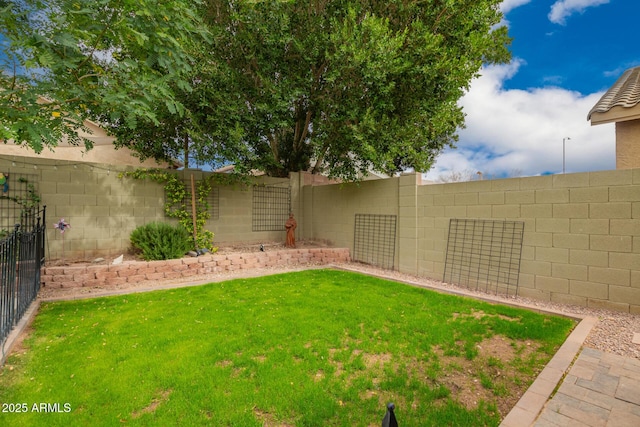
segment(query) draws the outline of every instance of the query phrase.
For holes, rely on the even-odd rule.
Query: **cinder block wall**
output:
[[[252,227],[252,215],[253,193],[251,185],[236,184],[228,186],[218,186],[219,194],[219,218],[208,220],[208,229],[215,233],[214,242],[248,242],[285,241],[286,233],[283,222],[280,230],[253,232]],[[255,183],[281,187],[290,187],[290,179],[261,177],[254,180]],[[298,217],[295,207],[298,202],[292,187],[292,198],[291,203],[294,214]],[[298,231],[297,236],[301,235]]]
[[[99,256],[117,256],[129,247],[129,233],[138,226],[153,221],[164,220],[164,193],[162,187],[152,182],[118,178],[119,173],[133,168],[120,167],[21,157],[1,157],[0,162],[0,170],[14,174],[30,174],[38,177],[37,188],[42,200],[42,205],[46,205],[47,244],[45,255],[48,259],[62,258],[64,249],[64,257],[69,259]],[[53,227],[63,217],[70,227],[63,236]]]
[[[359,213],[398,215],[398,226],[394,266],[399,271],[439,279],[443,278],[449,219],[461,218],[521,220],[525,223],[519,295],[545,300],[618,310],[640,314],[640,168],[613,171],[430,185],[421,185],[416,174],[357,184],[305,185],[309,180],[303,174],[293,174],[290,180],[265,178],[255,182],[271,185],[291,187],[291,205],[298,221],[297,238],[326,240],[339,247],[353,248],[355,215]],[[164,213],[164,186],[145,180],[119,179],[119,172],[131,169],[28,158],[4,158],[0,160],[0,171],[37,175],[39,191],[47,208],[47,258],[53,259],[62,257],[62,237],[52,226],[62,217],[72,225],[64,237],[65,256],[85,259],[97,256],[116,256],[128,249],[131,230],[150,221],[168,221]],[[252,189],[239,186],[220,186],[219,219],[209,221],[208,228],[214,232],[216,243],[239,242],[284,241],[285,231],[252,232]]]
[[[122,172],[132,171],[136,168],[101,164],[91,164],[34,158],[8,156],[0,157],[0,171],[9,173],[11,186],[11,174],[28,174],[37,177],[36,184],[43,203],[47,208],[47,245],[45,254],[48,259],[91,259],[97,257],[114,257],[127,252],[130,246],[129,234],[137,227],[153,221],[177,222],[165,216],[164,207],[164,186],[149,180],[139,180],[120,176]],[[219,219],[209,219],[207,228],[215,233],[214,242],[241,242],[284,241],[285,237],[284,222],[281,230],[252,232],[252,186],[239,185],[219,186]],[[254,183],[289,187],[289,179],[256,178]],[[63,236],[52,226],[62,218],[71,226]],[[196,181],[202,178],[203,171],[176,172],[188,180],[192,172]],[[300,205],[298,192],[292,191],[292,208]]]
[[[525,223],[519,294],[538,299],[625,311],[640,314],[640,169],[573,174],[423,186],[418,188],[419,255],[418,274],[438,279],[443,277],[449,218],[468,218],[521,220]]]
[[[325,240],[338,247],[348,247],[353,251],[355,214],[399,215],[399,177],[382,180],[365,181],[358,184],[338,184],[318,186],[305,186],[302,191],[303,209],[303,237],[321,240]],[[395,263],[398,268],[398,249],[396,245]]]

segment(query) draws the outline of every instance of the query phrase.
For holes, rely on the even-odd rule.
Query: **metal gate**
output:
[[[45,231],[45,206],[41,211],[36,211],[33,215],[23,214],[21,224],[16,224],[13,231],[0,240],[0,345],[2,345],[13,328],[20,320],[27,310],[31,302],[35,299],[40,288],[41,279],[40,275],[41,267],[44,261]]]

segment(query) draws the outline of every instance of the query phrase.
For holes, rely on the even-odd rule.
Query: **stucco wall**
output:
[[[632,120],[628,121],[616,122],[616,168],[621,169],[640,168],[640,120]]]

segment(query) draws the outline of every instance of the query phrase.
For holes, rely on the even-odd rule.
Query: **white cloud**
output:
[[[640,65],[640,61],[629,61],[631,62],[627,62],[620,66],[612,70],[608,70],[604,72],[604,76],[609,77],[615,77],[617,78],[621,76],[627,70],[631,68],[633,68]]]
[[[500,5],[500,9],[504,16],[501,21],[497,26],[510,26],[509,22],[506,18],[506,14],[512,10],[516,8],[527,4],[531,2],[531,0],[504,0]]]
[[[426,177],[433,180],[452,171],[461,172],[467,170],[480,171],[486,176],[508,177],[515,169],[525,176],[562,172],[563,138],[570,137],[565,149],[566,173],[615,169],[615,127],[611,124],[591,126],[586,115],[602,96],[603,92],[586,95],[556,87],[537,88],[529,90],[505,90],[502,83],[516,73],[523,61],[515,60],[511,64],[484,68],[482,77],[473,81],[470,90],[460,101],[466,114],[466,128],[460,131],[460,139],[455,150],[445,150]]]
[[[610,0],[557,0],[551,7],[548,17],[550,21],[557,24],[564,25],[566,21],[566,18],[575,13],[583,13],[587,8],[609,3]]]
[[[530,0],[505,0],[501,3],[500,7],[500,10],[505,14],[516,8],[529,3],[532,1]]]

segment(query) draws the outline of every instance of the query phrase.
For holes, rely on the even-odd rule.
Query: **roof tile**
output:
[[[612,108],[618,106],[626,108],[631,108],[640,103],[640,66],[626,70],[624,73],[616,82],[602,97],[590,111],[587,116],[587,120],[591,120],[591,116],[594,112],[601,113],[606,113]]]

